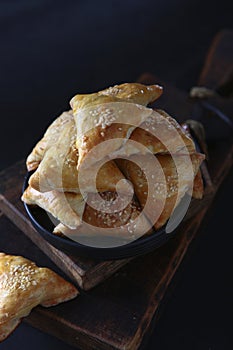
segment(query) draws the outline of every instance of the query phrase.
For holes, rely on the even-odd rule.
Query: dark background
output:
[[[0,1],[0,105],[1,129],[0,145],[1,153],[0,168],[3,168],[26,156],[52,120],[65,109],[69,108],[69,101],[74,94],[79,93],[91,92],[116,83],[135,81],[142,72],[150,72],[187,90],[195,83],[202,66],[208,46],[216,33],[223,29],[232,29],[232,1],[166,0],[141,0],[110,1],[102,0],[70,1],[41,0],[21,1]],[[221,350],[232,348],[232,250],[231,205],[232,191],[231,173],[218,195],[202,233],[195,240],[189,255],[175,279],[173,292],[167,299],[162,315],[150,337],[146,349],[166,350],[170,349]],[[28,326],[23,323],[8,340],[0,344],[0,350],[31,349],[50,349],[69,350],[69,346]]]

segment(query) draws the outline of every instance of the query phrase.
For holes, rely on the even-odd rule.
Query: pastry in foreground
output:
[[[37,267],[35,263],[21,256],[8,255],[1,252],[0,255],[0,341],[5,340],[14,330],[25,316],[29,315],[32,309],[38,305],[49,307],[75,298],[78,294],[78,290],[70,283],[66,281],[61,277],[50,269],[43,267]]]

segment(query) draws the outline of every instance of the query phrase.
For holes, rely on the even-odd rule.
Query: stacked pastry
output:
[[[121,237],[131,240],[158,229],[166,223],[186,193],[196,198],[203,198],[203,185],[200,170],[200,165],[205,156],[196,151],[194,143],[190,136],[177,122],[164,111],[151,109],[146,106],[157,99],[162,93],[162,88],[157,85],[147,86],[135,83],[126,83],[91,94],[74,96],[70,102],[72,110],[65,112],[53,122],[27,158],[27,170],[33,172],[29,180],[29,185],[21,199],[28,204],[40,206],[59,221],[53,232],[76,240],[80,237],[109,236]]]

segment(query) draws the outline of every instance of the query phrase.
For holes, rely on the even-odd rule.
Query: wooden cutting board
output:
[[[175,237],[157,251],[135,259],[109,262],[99,262],[67,255],[53,247],[40,237],[29,222],[20,199],[22,185],[25,172],[24,162],[20,162],[3,171],[0,176],[0,209],[2,213],[0,220],[1,231],[0,250],[14,254],[20,254],[32,259],[42,266],[48,266],[72,280],[81,288],[81,295],[76,299],[64,304],[48,309],[37,306],[25,320],[34,326],[82,349],[135,349],[139,348],[174,274],[183,259],[192,240],[197,233],[208,209],[217,191],[232,165],[232,137],[229,126],[220,118],[206,110],[196,108],[196,102],[190,99],[187,94],[176,88],[163,83],[165,94],[155,106],[165,109],[174,116],[179,116],[179,121],[186,120],[187,116],[200,119],[206,127],[209,159],[203,168],[206,185],[204,201],[194,201],[195,215],[185,221],[180,227]],[[233,36],[231,32],[222,32],[217,36],[212,44],[199,81],[200,85],[205,85],[229,96],[231,87],[229,81],[232,71],[232,50],[226,49]],[[222,112],[228,113],[233,110],[232,99],[215,96],[207,101],[213,106],[220,108]],[[155,78],[150,75],[143,75],[139,80],[148,83],[155,82]],[[218,134],[214,135],[218,127]]]

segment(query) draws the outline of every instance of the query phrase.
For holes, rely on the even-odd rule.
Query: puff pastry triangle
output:
[[[157,109],[137,128],[131,133],[130,139],[145,147],[155,154],[167,153],[172,154],[190,154],[196,152],[194,143],[192,139],[178,123],[178,122],[167,113],[161,109]],[[143,153],[143,150],[140,151]]]
[[[125,84],[116,85],[94,93],[88,94],[78,94],[73,97],[70,102],[72,109],[76,111],[85,107],[96,104],[117,101],[121,100],[139,104],[145,106],[154,101],[158,99],[161,95],[163,91],[162,87],[158,85],[146,85],[138,83],[123,83]]]
[[[160,96],[162,92],[162,88],[157,85],[146,86],[141,84],[133,83],[125,83],[127,84],[118,85],[93,94],[85,95],[77,95],[73,97],[70,103],[73,110],[77,129],[77,138],[76,145],[79,152],[79,156],[78,167],[83,161],[88,154],[88,160],[85,166],[89,167],[94,162],[98,161],[106,156],[122,147],[125,143],[124,139],[127,139],[136,127],[140,125],[152,113],[152,109],[144,108],[148,103],[152,102]],[[99,146],[97,151],[92,156],[89,152],[96,146]],[[104,141],[112,140],[106,145]]]
[[[173,156],[166,154],[164,155],[156,155],[156,158],[159,163],[156,167],[151,161],[148,155],[144,155],[146,164],[148,169],[147,172],[148,176],[139,168],[138,164],[140,159],[140,155],[135,155],[130,158],[131,160],[120,159],[116,161],[118,165],[126,177],[128,179],[133,183],[135,193],[148,218],[154,225],[155,229],[158,229],[164,225],[187,191],[192,188],[195,176],[204,157],[200,154],[192,154],[191,156],[179,155]],[[149,205],[145,207],[148,200]],[[190,162],[193,169],[190,169]]]
[[[80,193],[77,165],[79,155],[75,145],[76,137],[76,128],[72,114],[69,113],[63,121],[64,123],[58,134],[56,128],[56,140],[51,141],[49,133],[46,133],[47,149],[44,154],[37,169],[31,176],[29,180],[29,185],[37,191],[44,192],[54,190],[62,192],[69,192]],[[124,177],[113,161],[109,161],[96,169],[83,169],[81,178],[82,190],[86,192],[93,192],[116,191],[116,186]],[[96,172],[96,181],[93,181],[93,174]],[[35,149],[36,149],[41,147],[37,145]],[[29,155],[30,159],[33,157]]]
[[[23,317],[27,316],[35,306],[40,305],[47,307],[56,305],[74,298],[78,295],[77,289],[70,283],[65,280],[50,269],[37,267],[35,263],[21,256],[8,255],[4,253],[0,253],[0,341],[3,341],[17,326]]]
[[[73,118],[72,111],[66,111],[68,112],[64,112],[57,118],[56,118],[48,128],[45,133],[41,140],[35,146],[32,151],[27,158],[26,163],[28,171],[31,171],[36,169],[40,163],[43,158],[46,151],[55,143],[56,143],[58,136],[59,138],[60,133],[64,128],[71,118]]]
[[[99,197],[92,193],[88,199],[90,204],[86,204],[85,210],[82,218],[82,222],[78,228],[74,230],[70,229],[65,225],[61,223],[54,228],[54,233],[60,235],[62,234],[74,240],[78,240],[80,243],[80,238],[92,238],[92,241],[89,240],[89,244],[97,239],[105,237],[123,239],[127,243],[135,239],[140,237],[144,234],[151,232],[151,224],[143,213],[140,205],[135,197],[134,198],[120,197],[118,204],[114,204],[114,200],[117,200],[117,194],[112,192],[101,193],[101,198],[104,200],[102,204],[99,204]],[[107,240],[107,245],[109,248],[109,243]]]

